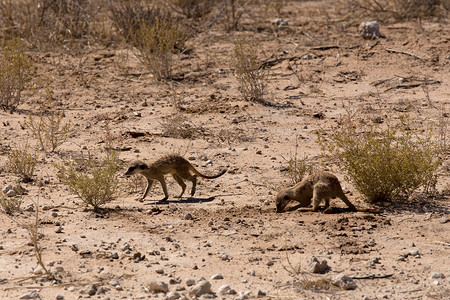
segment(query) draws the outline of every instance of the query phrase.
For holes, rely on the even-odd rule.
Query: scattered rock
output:
[[[329,269],[329,267],[326,260],[319,261],[316,257],[312,257],[309,262],[308,265],[308,270],[313,273],[318,273],[322,274],[327,272]]]
[[[43,268],[39,265],[33,270],[33,274],[36,275],[40,275],[44,273],[45,272]]]
[[[217,274],[212,275],[211,279],[214,280],[218,280],[223,279],[223,275],[219,273]]]
[[[63,300],[64,299],[64,295],[59,294],[56,296],[56,300]]]
[[[12,185],[9,184],[5,186],[2,190],[3,193],[5,194],[9,191],[13,189]]]
[[[31,291],[27,292],[29,293],[23,294],[23,295],[18,298],[20,299],[40,299],[40,297],[38,293],[38,290],[33,290]]]
[[[192,215],[189,213],[187,213],[184,218],[186,220],[193,220],[194,219]]]
[[[358,30],[361,35],[364,39],[372,39],[382,37],[382,36],[379,29],[379,25],[378,21],[365,21],[360,24]]]
[[[159,292],[166,293],[169,291],[169,287],[168,284],[162,281],[152,281],[149,286],[150,292],[159,293]]]
[[[220,295],[225,295],[230,294],[231,288],[229,285],[224,285],[220,286],[217,292]]]
[[[345,290],[352,290],[356,289],[357,286],[355,282],[349,277],[344,274],[339,274],[334,277],[333,277],[332,281],[333,285],[337,286]]]
[[[175,300],[180,298],[181,297],[179,293],[175,292],[169,292],[168,294],[167,292],[166,299],[167,300]]]
[[[280,27],[285,26],[289,26],[288,21],[285,20],[281,18],[276,18],[272,20],[271,19],[271,23],[275,25]]]
[[[195,280],[191,278],[189,278],[185,280],[185,282],[187,286],[191,286],[195,285]]]
[[[189,295],[193,296],[197,296],[197,297],[201,296],[205,294],[212,294],[211,288],[211,284],[210,282],[206,280],[202,280],[190,289],[189,294]]]
[[[434,272],[432,272],[430,276],[432,280],[433,279],[444,279],[445,277],[446,276],[442,273]]]
[[[97,286],[94,284],[88,284],[90,285],[86,285],[80,292],[82,294],[87,294],[91,296],[95,295],[97,292]]]

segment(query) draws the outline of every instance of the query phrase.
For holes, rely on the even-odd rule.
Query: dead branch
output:
[[[402,51],[393,49],[389,49],[389,48],[385,50],[388,52],[393,53],[397,53],[411,56],[417,59],[424,61],[425,61],[427,60],[417,55],[410,52]]]
[[[391,277],[395,274],[393,273],[389,274],[383,275],[375,275],[359,276],[353,276],[349,278],[356,279],[382,279]]]

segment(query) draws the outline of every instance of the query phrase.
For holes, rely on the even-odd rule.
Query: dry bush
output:
[[[63,110],[58,112],[51,112],[48,114],[41,114],[37,116],[37,121],[31,114],[25,124],[31,131],[33,135],[39,142],[40,146],[43,151],[49,152],[53,152],[62,144],[67,140],[70,128],[70,120],[63,124],[63,119],[65,115]]]
[[[231,66],[234,70],[235,75],[240,85],[240,91],[244,99],[251,101],[264,102],[264,96],[266,93],[266,89],[268,77],[268,72],[265,68],[261,68],[261,63],[258,59],[256,42],[244,38],[236,41],[234,47],[231,58]]]
[[[369,128],[362,128],[355,122],[349,121],[340,128],[336,128],[327,138],[323,135],[318,134],[318,141],[325,155],[336,160],[337,164],[346,174],[355,187],[369,202],[392,201],[407,198],[420,187],[426,188],[435,181],[437,169],[440,163],[436,156],[437,145],[434,141],[430,131],[424,134],[419,130],[412,129],[406,118],[402,118],[402,122],[386,128],[380,128],[375,125]]]
[[[153,24],[160,20],[169,20],[171,16],[155,6],[149,7],[144,5],[141,0],[130,0],[128,1],[111,1],[109,6],[111,13],[111,18],[115,26],[124,39],[129,43],[133,45],[137,41],[135,36],[142,23],[149,24]]]
[[[70,121],[63,123],[63,119],[65,115],[64,111],[46,111],[47,108],[53,109],[53,94],[47,85],[45,100],[41,102],[41,108],[39,113],[35,118],[30,114],[28,119],[25,123],[25,126],[31,130],[32,134],[38,141],[42,150],[48,152],[53,152],[63,143],[67,140],[70,128]]]
[[[21,104],[23,103],[23,99],[21,95],[24,90],[27,87],[33,76],[32,63],[25,51],[25,45],[20,39],[15,38],[6,42],[0,54],[0,106],[4,111],[8,110],[12,112]]]
[[[99,210],[101,206],[114,200],[116,196],[116,192],[118,188],[118,181],[117,172],[119,169],[119,159],[117,151],[108,151],[106,157],[101,161],[97,163],[89,156],[89,158],[82,161],[82,166],[77,166],[74,161],[65,161],[61,164],[55,164],[55,166],[59,171],[57,176],[62,182],[68,186],[70,190],[78,196],[85,204],[93,207],[95,211]]]
[[[211,12],[218,2],[214,0],[170,0],[175,6],[186,18],[191,19],[198,20],[202,19]]]
[[[8,154],[7,166],[10,171],[20,177],[23,182],[31,182],[34,174],[35,168],[37,164],[37,157],[32,153],[28,152],[28,145],[26,145],[21,149],[11,150]]]
[[[441,16],[450,9],[450,0],[367,0],[351,0],[338,3],[339,6],[343,6],[345,11],[353,15],[357,15],[360,19],[362,15],[382,20],[387,20],[391,19],[398,21],[419,18],[428,18],[434,16]]]
[[[139,52],[138,56],[158,81],[172,79],[175,54],[179,53],[184,46],[185,37],[185,33],[181,30],[177,24],[171,21],[163,20],[158,20],[153,24],[148,24],[143,22],[136,33],[134,43]]]
[[[55,45],[66,45],[78,41],[85,44],[89,37],[92,41],[99,42],[98,35],[100,26],[99,22],[101,19],[99,13],[104,5],[104,1],[80,0],[21,0],[17,1],[0,1],[0,15],[4,18],[0,20],[3,29],[0,33],[7,37],[20,37],[25,39],[34,46],[40,49],[54,48]]]
[[[313,172],[314,169],[312,164],[308,161],[306,157],[300,158],[299,159],[298,155],[296,150],[295,154],[290,157],[288,161],[287,174],[293,184],[295,184],[299,182],[304,178]]]
[[[198,126],[189,121],[186,117],[180,114],[177,114],[167,118],[161,123],[162,127],[162,136],[167,137],[179,138],[188,139],[192,139],[200,137],[204,137],[206,134],[206,129],[200,126]]]
[[[0,192],[0,206],[4,213],[11,215],[16,211],[20,211],[20,207],[23,202],[23,199],[21,195],[11,197],[4,194],[5,193]]]

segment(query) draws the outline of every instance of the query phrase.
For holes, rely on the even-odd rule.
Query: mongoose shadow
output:
[[[206,203],[214,201],[217,197],[236,196],[236,194],[221,194],[223,195],[218,195],[205,198],[189,197],[183,198],[179,198],[175,200],[164,200],[164,199],[155,201],[153,202],[143,204],[145,205],[164,205],[172,203],[181,204],[189,204],[202,203]]]

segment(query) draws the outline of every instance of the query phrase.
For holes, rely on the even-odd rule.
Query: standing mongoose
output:
[[[323,199],[325,202],[325,208],[324,213],[331,213],[332,209],[330,206],[330,198],[334,198],[338,197],[353,211],[357,210],[355,206],[350,202],[343,192],[338,178],[334,175],[328,172],[317,172],[310,175],[292,187],[280,191],[276,197],[276,208],[277,212],[282,212],[288,203],[292,200],[299,202],[302,207],[306,207],[313,203],[313,210],[317,211]]]
[[[178,155],[167,155],[148,165],[141,161],[134,161],[130,166],[125,174],[127,177],[136,174],[140,174],[146,177],[147,181],[147,186],[141,201],[143,201],[147,195],[152,185],[154,180],[158,180],[161,183],[165,196],[161,201],[165,201],[169,197],[165,180],[163,175],[171,174],[178,184],[181,186],[182,190],[178,198],[181,198],[186,188],[186,184],[184,183],[183,179],[191,181],[192,185],[191,196],[194,196],[196,189],[197,177],[196,175],[208,179],[213,179],[221,176],[228,170],[224,169],[219,174],[212,176],[207,176],[202,174],[198,171],[184,158]],[[191,170],[195,175],[190,173]]]

